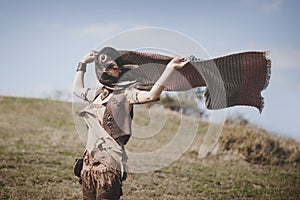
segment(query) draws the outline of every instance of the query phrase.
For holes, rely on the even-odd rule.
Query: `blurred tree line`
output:
[[[204,95],[205,91],[205,87],[198,87],[200,88],[195,88],[191,90],[182,92],[164,92],[161,96],[159,101],[148,104],[147,103],[147,107],[151,107],[153,104],[157,103],[161,104],[165,108],[181,113],[188,116],[192,116],[195,117],[200,116],[201,118],[208,117],[209,114],[207,109],[205,105],[205,99]]]

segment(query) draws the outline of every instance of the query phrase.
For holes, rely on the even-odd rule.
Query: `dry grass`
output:
[[[223,133],[219,141],[219,148],[218,153],[224,153],[234,155],[238,155],[247,161],[255,164],[266,165],[292,165],[296,167],[300,167],[300,145],[295,141],[291,139],[278,137],[270,134],[263,130],[250,126],[247,124],[237,124],[233,122],[227,122],[224,128]]]
[[[298,162],[299,144],[291,140],[279,139],[260,130],[233,124],[226,124],[220,140],[219,149],[215,155],[211,155],[200,161],[195,153],[202,140],[207,128],[207,124],[201,122],[194,143],[190,149],[178,160],[169,166],[151,173],[133,174],[124,183],[124,195],[122,199],[245,199],[299,199],[300,175]],[[84,148],[74,128],[71,105],[67,103],[43,100],[4,97],[0,97],[0,156],[0,199],[81,199],[81,187],[73,173],[74,158],[81,155]],[[179,117],[171,112],[170,119],[166,124],[166,129],[161,133],[161,137],[157,136],[153,138],[153,141],[143,145],[133,139],[128,145],[128,149],[135,150],[141,149],[148,150],[159,143],[163,145],[176,128]],[[136,123],[143,124],[149,123],[149,117],[142,112],[136,111]],[[243,159],[238,158],[232,159],[231,155],[242,155]],[[261,153],[264,159],[257,159]],[[261,148],[257,147],[260,143]]]

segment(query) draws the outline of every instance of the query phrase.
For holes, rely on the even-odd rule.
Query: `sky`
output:
[[[265,107],[261,115],[255,108],[247,107],[235,107],[226,110],[228,114],[239,113],[257,125],[279,135],[291,137],[300,141],[300,125],[297,114],[300,110],[300,39],[299,10],[300,2],[296,0],[236,0],[224,1],[220,0],[204,1],[159,1],[155,0],[147,1],[71,1],[56,0],[48,1],[28,0],[24,1],[8,0],[0,0],[0,57],[1,63],[0,86],[0,95],[49,98],[55,93],[71,95],[72,85],[77,64],[84,55],[108,38],[119,33],[137,28],[156,27],[177,31],[191,38],[203,47],[211,58],[233,53],[250,50],[268,50],[272,63],[272,72],[269,86],[263,93],[265,100]]]

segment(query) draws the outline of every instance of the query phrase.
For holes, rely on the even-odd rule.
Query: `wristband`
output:
[[[81,71],[85,73],[86,71],[86,63],[80,62],[79,63],[76,71]]]

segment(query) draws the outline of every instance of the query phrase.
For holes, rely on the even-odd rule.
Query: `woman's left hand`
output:
[[[190,60],[184,61],[183,62],[183,58],[179,57],[176,57],[174,58],[168,63],[167,68],[170,68],[176,70],[180,69],[186,66],[186,65],[189,61]]]

